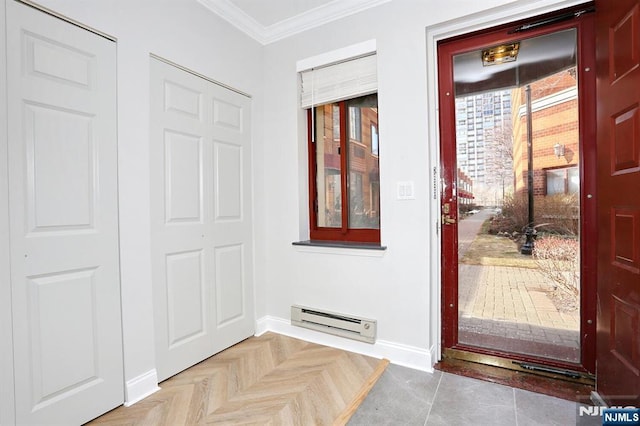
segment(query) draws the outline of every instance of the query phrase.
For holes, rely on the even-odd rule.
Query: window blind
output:
[[[375,53],[365,56],[301,72],[301,91],[300,104],[302,108],[309,108],[315,105],[320,105],[357,97],[377,92],[377,62]]]

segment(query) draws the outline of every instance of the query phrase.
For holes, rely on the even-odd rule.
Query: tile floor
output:
[[[367,425],[407,425],[479,425],[508,426],[577,425],[581,426],[600,425],[602,421],[597,417],[579,417],[577,403],[524,390],[440,371],[429,373],[418,371],[395,365],[389,366],[349,422],[350,426]]]

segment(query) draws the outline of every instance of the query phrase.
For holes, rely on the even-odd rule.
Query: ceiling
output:
[[[238,8],[251,17],[259,24],[266,27],[276,24],[287,19],[293,18],[311,10],[325,6],[333,0],[282,0],[276,1],[254,0],[229,0],[229,3]]]
[[[249,0],[195,0],[259,42],[264,45],[274,42],[307,30],[390,1],[390,0]]]

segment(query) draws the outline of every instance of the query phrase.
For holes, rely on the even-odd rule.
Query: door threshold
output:
[[[513,360],[496,356],[476,353],[454,349],[444,349],[442,360],[435,365],[435,369],[442,371],[474,378],[547,395],[582,403],[589,403],[591,395],[595,388],[595,380],[593,376],[584,373],[576,372],[581,377],[577,379],[560,374],[543,371],[531,370],[515,364]]]

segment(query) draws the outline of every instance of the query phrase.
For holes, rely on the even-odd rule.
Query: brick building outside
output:
[[[579,216],[579,122],[576,72],[575,67],[549,76],[530,84],[531,96],[533,169],[534,173],[533,191],[535,211],[534,224],[562,221],[563,232],[577,233],[577,220]],[[526,203],[528,193],[527,114],[525,86],[512,91],[514,184],[514,201]]]

